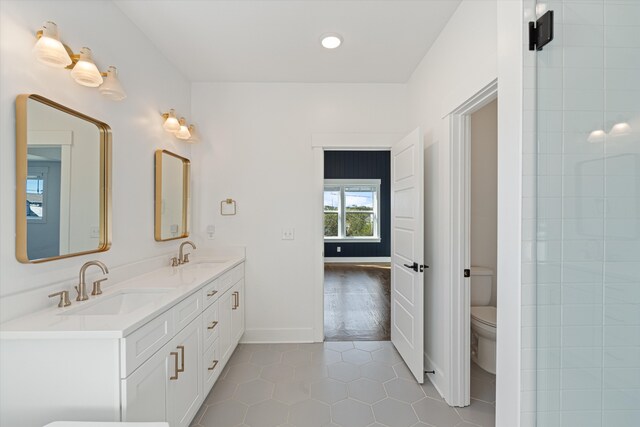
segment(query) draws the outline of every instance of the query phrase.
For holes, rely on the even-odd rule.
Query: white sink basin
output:
[[[207,269],[216,268],[221,264],[227,262],[226,260],[205,260],[207,261],[201,260],[203,261],[198,261],[192,262],[183,267],[185,268],[183,269]]]
[[[80,315],[84,316],[95,315],[116,315],[127,314],[137,310],[148,304],[152,303],[168,291],[167,289],[149,289],[145,290],[131,290],[121,291],[113,295],[97,297],[97,301],[88,303],[88,305],[79,307],[68,311],[61,315]]]

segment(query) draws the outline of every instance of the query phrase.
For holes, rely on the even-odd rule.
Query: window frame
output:
[[[324,241],[328,243],[338,243],[342,242],[357,243],[377,243],[381,242],[380,229],[381,229],[380,218],[380,195],[381,179],[325,179],[323,187],[323,197],[328,188],[334,189],[339,188],[340,196],[338,210],[338,236],[324,236]],[[346,236],[346,218],[347,210],[345,204],[345,188],[354,186],[367,186],[375,188],[372,213],[374,217],[373,226],[373,236]],[[334,213],[337,211],[328,211],[323,208],[323,218],[326,213]]]

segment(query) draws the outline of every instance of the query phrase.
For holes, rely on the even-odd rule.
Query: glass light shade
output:
[[[80,51],[80,58],[72,70],[71,75],[78,84],[89,87],[98,87],[103,83],[103,79],[100,73],[92,59],[91,50],[84,46]]]
[[[598,129],[600,130],[595,130],[590,133],[587,139],[588,142],[593,143],[597,143],[602,142],[605,140],[606,134],[604,130]]]
[[[627,135],[631,133],[631,128],[629,124],[625,122],[621,122],[614,125],[611,130],[609,134],[611,136],[622,136]]]
[[[72,60],[60,40],[56,23],[49,21],[42,26],[42,35],[37,42],[33,49],[37,59],[42,63],[57,68],[64,68],[71,64]]]
[[[100,93],[110,99],[117,101],[121,100],[126,98],[126,94],[118,78],[117,73],[117,68],[111,65],[108,69],[106,79],[105,77],[104,82],[98,89]]]
[[[335,34],[326,34],[322,36],[321,41],[322,46],[327,49],[334,49],[340,46],[342,42],[342,38],[339,35]]]
[[[188,142],[192,143],[196,143],[199,142],[199,139],[195,131],[195,126],[193,125],[189,125],[188,128],[188,130],[190,134],[190,138],[188,138]]]
[[[174,133],[180,130],[180,124],[178,120],[175,115],[175,112],[172,108],[169,112],[167,117],[163,125],[163,128],[168,132]]]
[[[188,128],[186,125],[186,120],[182,117],[179,122],[180,126],[179,130],[175,133],[175,136],[180,139],[185,140],[189,139],[191,137],[191,133],[190,133]]]

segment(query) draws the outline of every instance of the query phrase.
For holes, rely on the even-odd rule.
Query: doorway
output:
[[[323,219],[324,241],[324,337],[326,341],[387,341],[391,339],[390,330],[390,210],[390,152],[386,150],[331,151],[327,149],[324,153]]]
[[[469,406],[479,395],[481,404],[491,406],[491,412],[495,412],[495,361],[497,329],[497,246],[499,225],[497,221],[497,202],[498,198],[497,179],[498,160],[497,155],[497,81],[494,81],[450,114],[451,134],[451,175],[452,179],[451,212],[452,231],[451,236],[451,315],[452,333],[450,352],[451,373],[450,378],[450,391],[447,401],[452,406]],[[477,363],[480,346],[484,350],[482,363]],[[475,396],[471,396],[472,383]]]

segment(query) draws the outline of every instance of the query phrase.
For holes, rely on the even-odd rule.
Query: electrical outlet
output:
[[[341,248],[339,245],[336,249],[339,254],[341,252]]]
[[[90,229],[90,237],[93,238],[99,238],[100,236],[100,227],[98,226],[91,226]]]
[[[295,229],[293,228],[285,228],[283,229],[282,230],[282,240],[294,240],[295,238]]]
[[[215,237],[215,226],[213,225],[208,225],[206,230],[208,239],[212,241]]]

